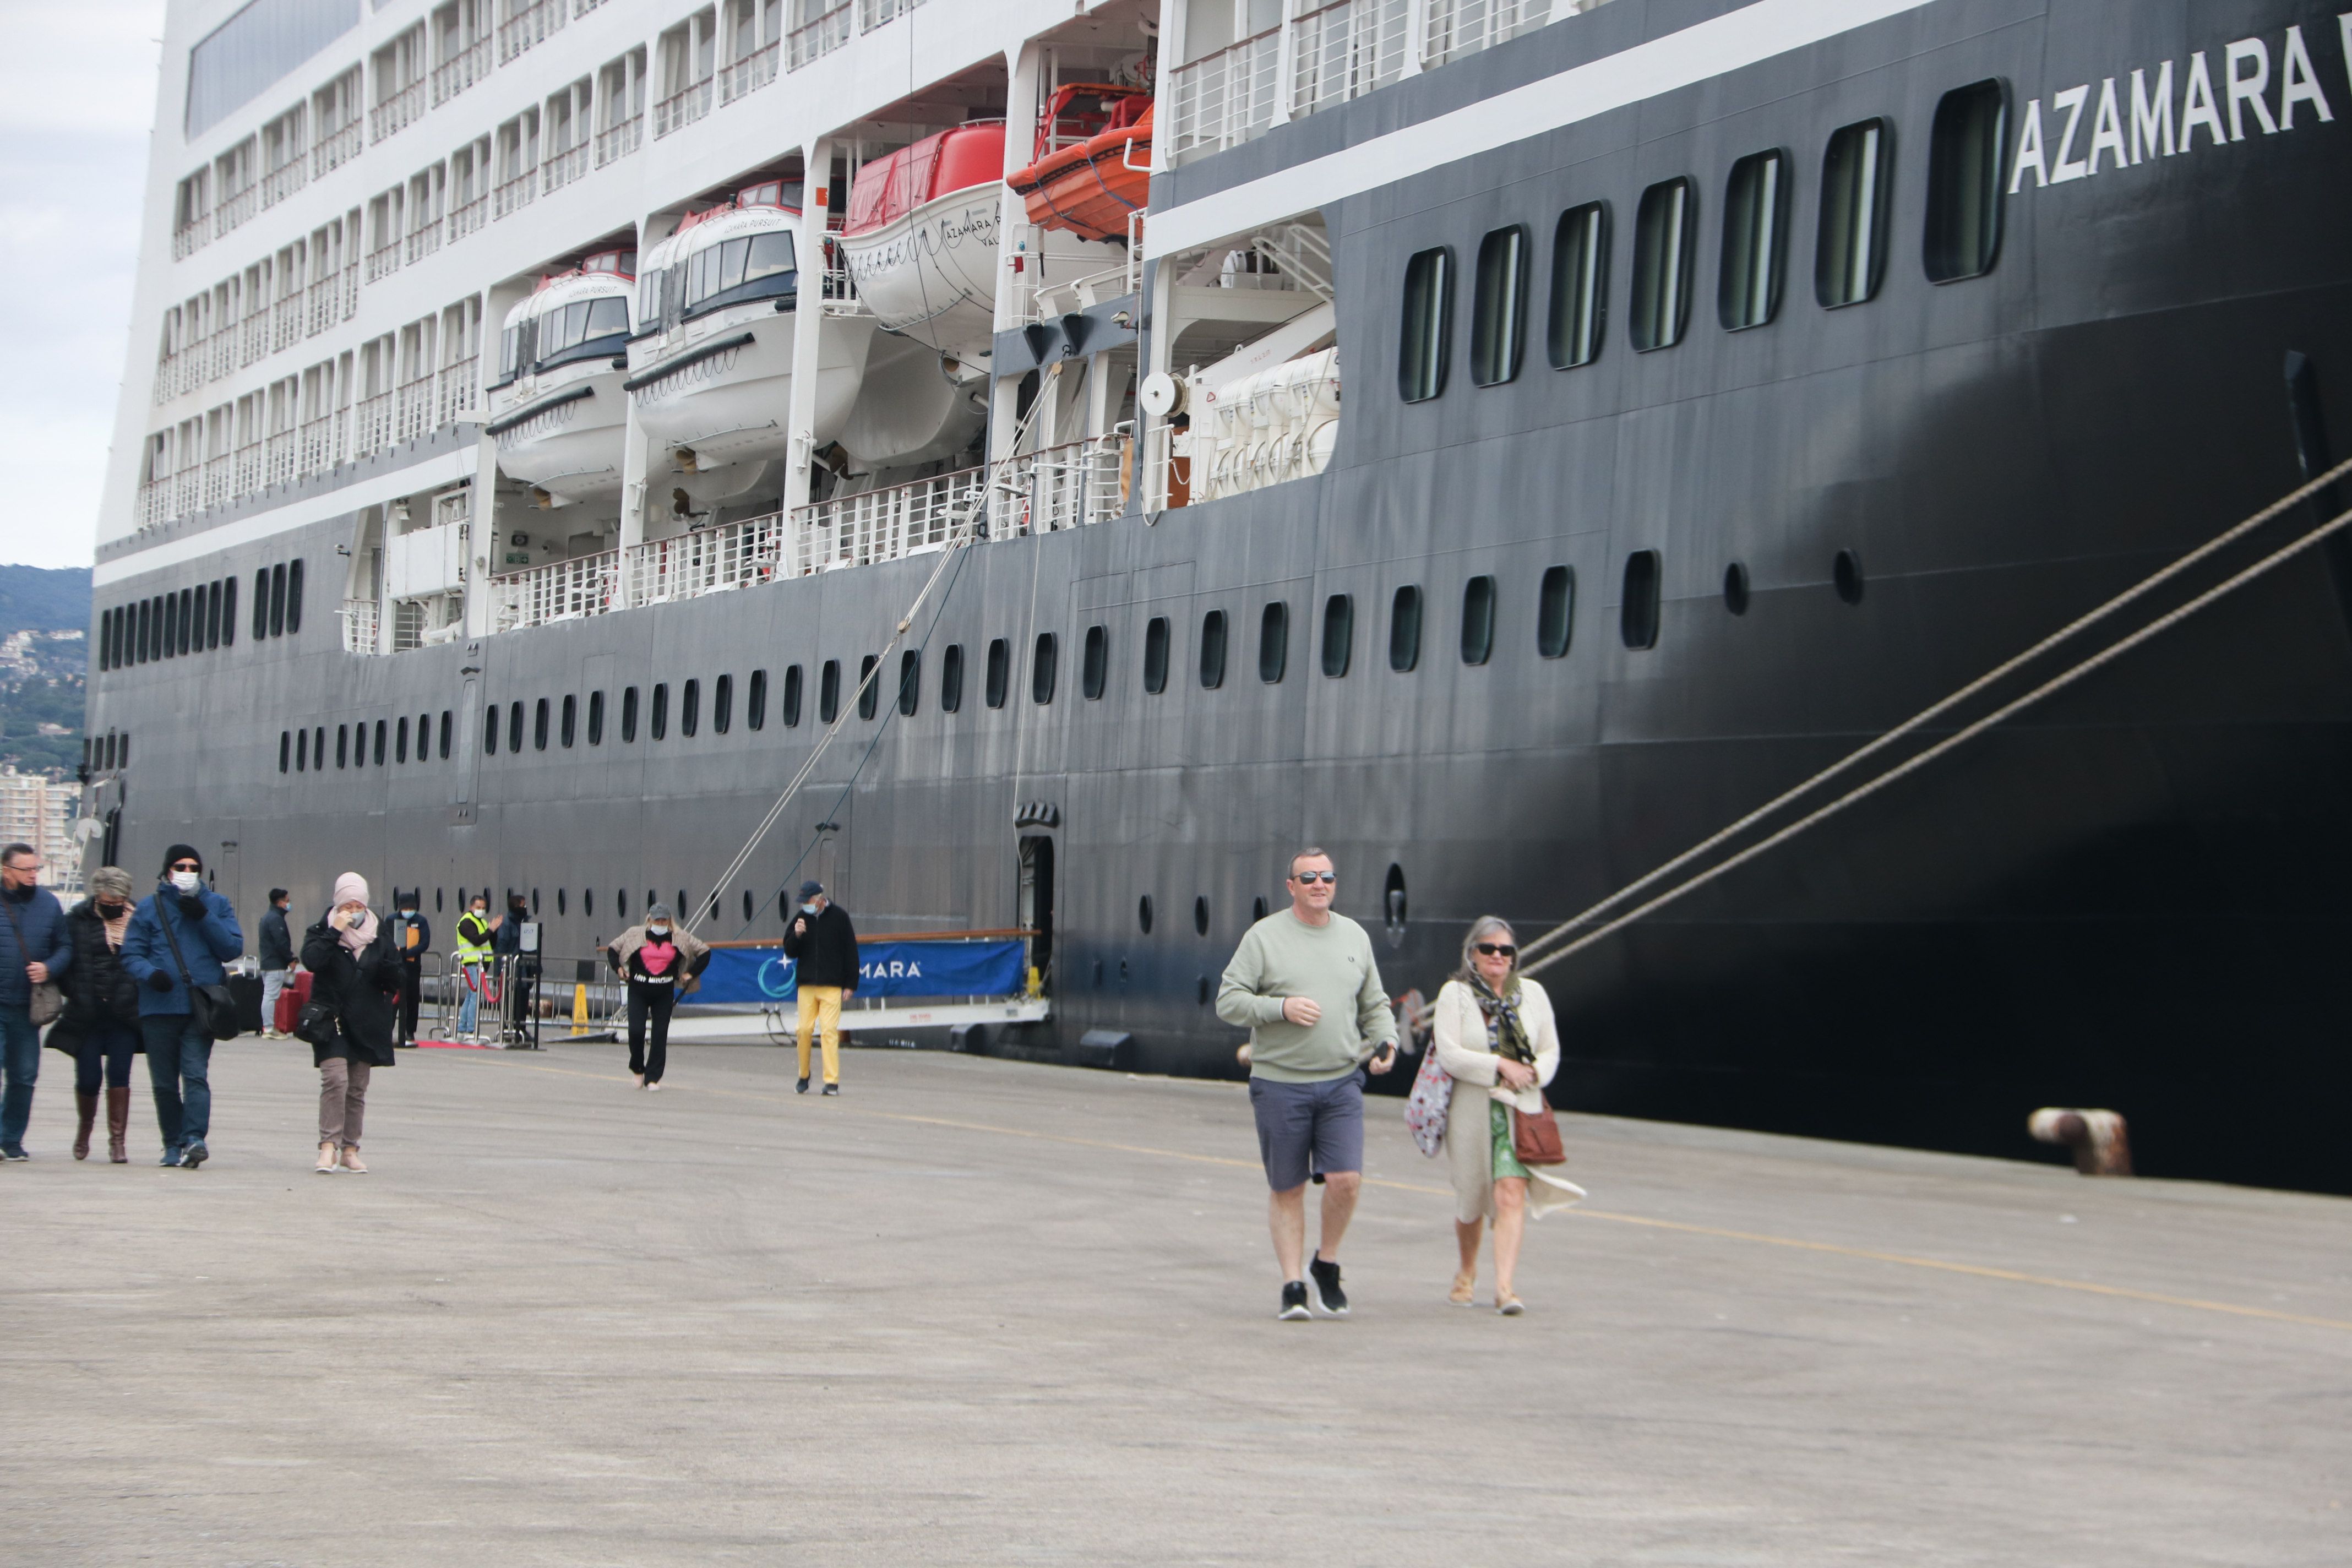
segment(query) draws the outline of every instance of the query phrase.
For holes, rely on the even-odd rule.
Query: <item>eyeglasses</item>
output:
[[[1293,879],[1304,884],[1313,884],[1318,882],[1328,884],[1336,884],[1336,871],[1311,872],[1294,873]]]
[[[1475,952],[1485,956],[1501,956],[1507,959],[1516,958],[1517,951],[1515,945],[1487,942],[1475,943]]]
[[[199,864],[194,861],[183,860],[174,863],[170,869],[176,871],[198,871],[202,868]]]

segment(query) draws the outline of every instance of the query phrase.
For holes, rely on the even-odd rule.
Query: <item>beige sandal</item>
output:
[[[1475,1270],[1456,1274],[1448,1299],[1452,1305],[1469,1307],[1474,1303],[1475,1274]]]
[[[1496,1301],[1496,1310],[1499,1315],[1507,1316],[1522,1315],[1526,1310],[1523,1302],[1515,1295],[1498,1295]]]
[[[360,1159],[359,1151],[357,1145],[345,1145],[341,1152],[342,1170],[358,1173],[366,1173],[368,1169]]]
[[[337,1147],[332,1142],[323,1142],[319,1145],[319,1157],[314,1168],[316,1173],[333,1173],[337,1167]]]

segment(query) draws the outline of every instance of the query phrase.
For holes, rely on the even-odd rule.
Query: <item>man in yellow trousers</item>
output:
[[[810,1085],[812,1027],[822,1033],[823,1095],[839,1094],[839,1023],[842,999],[856,988],[859,976],[858,942],[848,913],[830,900],[820,882],[810,880],[801,884],[801,906],[783,939],[783,952],[794,961],[799,1005],[796,1034],[798,1078],[795,1091],[805,1094]]]

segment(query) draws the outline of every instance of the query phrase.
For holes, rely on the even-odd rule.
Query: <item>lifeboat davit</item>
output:
[[[818,308],[823,266],[810,271],[806,291],[797,250],[800,211],[785,205],[780,181],[746,187],[734,201],[686,218],[676,234],[646,251],[639,281],[639,335],[629,346],[630,374],[623,385],[635,403],[639,427],[656,445],[653,472],[676,476],[673,485],[697,500],[712,501],[747,493],[769,481],[771,465],[787,456],[795,336],[803,326],[820,332],[814,431],[818,446],[835,440],[858,393],[877,322],[869,314],[833,315]]]
[[[531,295],[510,310],[503,328],[499,376],[489,384],[487,433],[496,441],[499,468],[513,480],[533,487],[551,505],[608,500],[621,493],[628,401],[621,389],[631,328],[629,300],[635,284],[635,253],[616,251],[589,257],[579,268],[543,278]]]
[[[1148,199],[1154,100],[1143,89],[1093,83],[1067,85],[1056,90],[1042,118],[1035,162],[1009,178],[1013,189],[1024,197],[1031,223],[1095,240],[1127,240],[1130,215],[1144,208]]]
[[[992,345],[1003,185],[1004,126],[992,121],[973,123],[938,133],[864,165],[852,186],[846,224],[837,240],[860,298],[882,328],[964,364],[984,365]],[[1041,264],[1047,278],[1072,278],[1117,265],[1118,252],[1098,243],[1056,237],[1045,248]]]

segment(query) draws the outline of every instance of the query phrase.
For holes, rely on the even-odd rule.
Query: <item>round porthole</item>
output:
[[[436,914],[444,912],[444,889],[436,887]]]
[[[1152,931],[1154,915],[1152,899],[1147,894],[1139,899],[1138,918],[1140,931],[1147,935]]]
[[[1197,977],[1196,991],[1196,998],[1198,1005],[1204,1006],[1209,1005],[1212,994],[1211,981],[1207,975],[1203,974]]]
[[[531,890],[530,899],[530,908],[535,919],[541,911],[541,897],[540,890],[535,888]]]
[[[583,916],[593,917],[593,894],[592,889],[585,889],[583,892]]]
[[[629,902],[626,889],[616,890],[615,904],[618,916],[626,919]]]
[[[557,904],[559,916],[563,916],[567,911],[567,890],[560,888],[558,895]]]
[[[1208,934],[1210,922],[1209,909],[1205,897],[1196,897],[1193,911],[1193,921],[1197,934],[1203,936]]]
[[[1838,596],[1849,605],[1859,605],[1864,595],[1864,580],[1858,556],[1852,550],[1842,550],[1837,553],[1833,565],[1833,581]]]
[[[1749,598],[1749,585],[1748,571],[1742,563],[1733,562],[1727,567],[1723,581],[1723,595],[1727,608],[1735,616],[1744,615],[1748,607]]]
[[[1252,918],[1254,922],[1267,918],[1267,900],[1263,895],[1254,899]]]
[[[755,916],[755,906],[751,891],[747,889],[742,891],[741,900],[744,921],[749,923]]]

